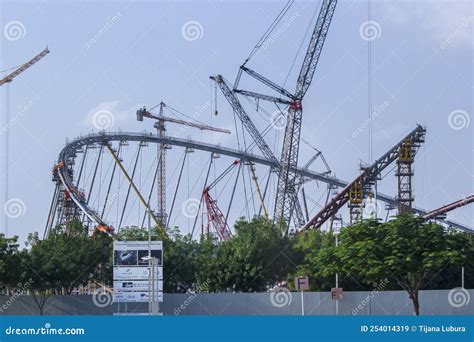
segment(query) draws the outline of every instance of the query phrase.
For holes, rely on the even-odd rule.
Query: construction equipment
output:
[[[424,141],[426,129],[419,125],[387,152],[368,167],[362,169],[360,174],[342,190],[318,213],[301,229],[304,230],[314,228],[320,228],[322,224],[335,215],[340,208],[350,200],[350,206],[353,206],[352,210],[356,210],[357,207],[361,207],[364,196],[363,190],[365,185],[375,182],[380,173],[393,162],[398,159],[401,151],[400,147],[404,145],[408,138],[411,140],[411,146],[414,148],[413,157],[420,146]],[[352,215],[356,215],[353,211]]]
[[[12,82],[13,79],[22,73],[40,60],[44,57],[50,52],[47,46],[46,48],[30,60],[27,62],[21,65],[12,72],[0,80],[0,86],[4,85],[4,84]]]
[[[216,200],[212,198],[210,194],[210,190],[214,188],[224,177],[232,171],[234,167],[240,165],[241,161],[240,160],[236,160],[228,167],[208,186],[204,189],[203,194],[204,201],[206,205],[207,211],[208,220],[208,224],[212,224],[216,233],[221,241],[228,240],[232,235],[225,217],[222,212],[219,208]]]
[[[285,220],[288,230],[298,197],[298,175],[293,171],[297,168],[302,118],[302,101],[312,81],[332,18],[338,0],[324,0],[321,7],[302,65],[297,81],[295,93],[292,93],[251,69],[245,66],[246,62],[240,68],[234,87],[234,92],[264,100],[289,106],[280,162],[281,167],[279,173],[274,213],[274,220]],[[255,92],[237,89],[241,76],[243,72],[249,75],[278,93],[280,97],[257,93]]]
[[[471,194],[465,198],[451,203],[431,211],[423,215],[422,217],[427,220],[434,219],[443,219],[446,217],[446,213],[453,210],[464,206],[474,202],[474,194]]]
[[[210,79],[214,80],[220,88],[224,96],[232,107],[234,112],[238,117],[257,146],[265,157],[271,160],[278,165],[278,168],[272,168],[272,171],[278,171],[281,169],[281,165],[250,118],[240,103],[238,98],[220,74],[215,76],[210,76]],[[300,203],[296,200],[294,204],[296,220],[299,227],[301,227],[305,222]]]
[[[195,123],[164,116],[163,111],[167,105],[162,101],[159,105],[159,115],[154,115],[144,107],[140,108],[136,113],[138,121],[143,121],[144,117],[156,120],[154,127],[157,128],[158,136],[162,138],[165,137],[166,128],[165,127],[165,122],[168,122],[205,130],[229,134],[231,133],[230,130],[212,127],[208,125]],[[162,226],[166,228],[167,221],[166,204],[166,151],[169,147],[165,144],[159,144],[158,148],[159,172],[159,176],[157,180],[157,198],[158,202],[157,209],[157,218],[162,224]]]

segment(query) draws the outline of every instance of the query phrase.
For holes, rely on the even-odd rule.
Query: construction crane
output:
[[[264,156],[279,166],[276,171],[281,169],[280,163],[258,130],[241,104],[235,93],[221,75],[217,75],[215,76],[210,76],[210,79],[216,82],[224,96],[243,125],[253,140]],[[299,201],[295,201],[295,213],[296,219],[301,227],[305,222],[302,209]],[[264,213],[266,217],[268,213]]]
[[[352,220],[359,215],[359,211],[363,204],[364,194],[364,189],[375,181],[382,171],[392,163],[399,158],[401,148],[409,138],[412,143],[412,147],[416,148],[413,152],[413,156],[424,141],[426,129],[418,124],[417,127],[371,165],[369,167],[363,168],[361,173],[340,192],[318,213],[301,229],[304,230],[314,228],[319,228],[329,219],[334,216],[343,205],[348,202],[350,207]]]
[[[0,80],[0,86],[11,83],[13,79],[22,73],[40,60],[44,57],[50,52],[47,46],[45,49],[35,56],[32,59],[16,68],[12,68],[15,70]],[[9,130],[6,130],[5,135],[5,158],[4,163],[5,167],[4,178],[5,187],[4,194],[4,201],[6,204],[9,199],[9,156],[9,147],[10,141]],[[10,95],[9,88],[7,85],[6,90],[6,110],[5,121],[9,126],[10,116]],[[5,234],[8,235],[8,216],[4,214],[4,224]]]
[[[285,220],[288,230],[298,197],[298,176],[295,171],[297,167],[302,119],[303,108],[302,103],[304,97],[312,81],[328,31],[337,2],[337,0],[324,0],[321,7],[300,71],[297,82],[294,94],[253,70],[245,66],[246,62],[240,68],[234,87],[234,91],[243,95],[254,97],[258,100],[262,99],[268,101],[281,104],[288,105],[288,112],[280,162],[281,167],[279,173],[274,213],[274,220]],[[237,89],[241,77],[244,72],[267,86],[278,93],[280,97],[257,93],[255,92]]]
[[[229,240],[232,235],[227,222],[226,218],[222,212],[219,208],[216,200],[212,198],[210,194],[210,190],[214,188],[221,180],[233,170],[235,166],[239,166],[241,162],[240,160],[236,160],[228,167],[208,186],[204,189],[203,194],[203,198],[206,205],[208,220],[208,225],[212,224],[217,235],[221,241]]]
[[[13,79],[22,73],[40,60],[44,57],[50,52],[47,46],[46,48],[30,60],[27,62],[21,65],[12,72],[0,80],[0,86],[4,85],[4,84],[12,82]]]
[[[441,218],[448,212],[453,210],[464,206],[474,202],[474,194],[471,194],[465,198],[446,205],[431,211],[423,215],[422,217],[427,220]]]
[[[163,113],[165,107],[172,109],[163,102],[160,102],[159,107],[159,115],[154,115],[144,107],[140,108],[136,113],[138,121],[143,121],[144,117],[156,120],[154,127],[156,128],[160,138],[164,138],[166,130],[165,126],[165,122],[173,123],[209,131],[219,132],[221,133],[230,134],[231,132],[226,129],[216,128],[208,125],[195,123],[165,116]],[[166,205],[166,151],[169,147],[165,144],[159,144],[158,149],[159,175],[157,181],[157,196],[158,201],[157,210],[157,218],[166,229],[167,220]],[[152,111],[156,106],[151,109]]]

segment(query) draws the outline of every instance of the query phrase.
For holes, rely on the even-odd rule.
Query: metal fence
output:
[[[164,294],[164,301],[160,306],[160,311],[167,315],[301,315],[301,292],[275,292],[273,293],[226,293],[212,294],[206,293]],[[357,292],[344,292],[338,304],[339,315],[413,315],[413,310],[411,300],[405,291]],[[102,298],[92,295],[54,296],[48,299],[44,311],[44,315],[111,315],[118,312],[147,312],[148,303],[134,304],[111,304],[112,298],[109,294],[102,294]],[[429,290],[420,292],[421,315],[474,315],[474,290],[456,289],[452,290]],[[304,292],[304,307],[305,315],[336,315],[336,303],[328,292]],[[38,315],[39,311],[30,295],[12,296],[0,296],[0,315]]]

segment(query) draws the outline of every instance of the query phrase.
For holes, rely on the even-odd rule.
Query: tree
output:
[[[214,240],[204,240],[201,244],[201,258],[199,264],[199,282],[208,284],[210,291],[240,291],[245,292],[264,291],[281,281],[286,279],[287,274],[295,271],[296,267],[293,261],[293,239],[283,236],[279,226],[263,218],[253,218],[250,222],[242,220],[237,221],[234,227],[235,235],[229,240],[218,243]]]
[[[466,257],[463,251],[470,243],[466,234],[452,231],[446,231],[442,226],[435,223],[425,221],[421,218],[410,215],[400,215],[396,219],[383,223],[373,220],[367,220],[349,227],[343,228],[340,234],[340,242],[335,251],[335,264],[324,265],[325,275],[335,271],[332,266],[338,270],[358,274],[367,284],[379,282],[383,279],[392,279],[403,289],[407,291],[412,301],[415,315],[419,315],[420,305],[418,294],[420,289],[425,288],[436,273],[448,266],[457,268],[465,262]]]
[[[30,235],[29,242],[31,249],[23,251],[21,255],[22,260],[19,272],[24,282],[28,281],[33,298],[38,307],[41,315],[43,315],[45,305],[49,297],[54,294],[71,294],[72,290],[82,285],[86,285],[95,280],[100,268],[110,263],[110,241],[110,237],[99,235],[92,238],[87,235],[87,228],[76,222],[64,227],[57,226],[50,233],[46,239],[41,240],[35,235]]]
[[[11,287],[17,286],[18,280],[17,274],[16,270],[16,266],[19,262],[19,254],[18,248],[19,246],[17,242],[18,237],[7,238],[4,234],[0,234],[0,289],[4,289],[8,294]]]

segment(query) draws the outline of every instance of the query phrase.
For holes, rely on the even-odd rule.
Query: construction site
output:
[[[84,76],[77,76],[79,83],[97,70],[87,71],[87,61],[61,61],[53,56],[64,47],[50,45],[19,66],[3,70],[0,85],[6,92],[6,119],[2,133],[5,168],[3,175],[5,210],[11,212],[10,201],[16,198],[22,215],[7,213],[4,217],[5,237],[19,235],[17,216],[27,216],[36,201],[46,224],[27,228],[39,232],[38,240],[46,240],[60,230],[66,233],[75,224],[85,227],[90,240],[100,234],[113,238],[134,230],[150,233],[154,228],[162,234],[157,240],[172,238],[175,231],[197,243],[210,238],[215,245],[224,244],[239,234],[235,227],[256,219],[278,227],[286,242],[312,231],[319,231],[332,237],[344,230],[370,220],[384,224],[408,214],[420,224],[442,226],[446,235],[456,231],[470,236],[474,231],[472,180],[472,146],[465,146],[450,157],[451,145],[460,146],[457,138],[464,133],[463,142],[473,141],[467,106],[455,112],[461,102],[456,98],[448,111],[438,101],[448,98],[441,86],[433,96],[437,100],[422,107],[428,112],[442,106],[442,113],[422,114],[412,111],[415,95],[402,92],[415,77],[417,89],[424,83],[417,65],[390,95],[385,94],[377,72],[388,64],[394,79],[405,65],[389,59],[396,55],[406,57],[399,49],[387,55],[376,45],[383,37],[390,46],[392,35],[383,35],[380,26],[390,26],[371,12],[381,8],[376,5],[339,3],[335,0],[302,2],[292,1],[258,4],[268,9],[258,26],[244,29],[242,36],[222,25],[216,29],[223,35],[219,37],[201,21],[191,19],[178,29],[180,43],[187,47],[206,39],[236,39],[229,58],[212,42],[206,62],[191,48],[187,52],[202,64],[181,72],[174,82],[142,95],[139,87],[154,88],[156,83],[166,84],[179,67],[167,66],[168,59],[180,61],[181,46],[166,43],[152,56],[143,56],[148,50],[135,37],[139,52],[133,46],[125,52],[134,62],[122,60],[119,69],[136,68],[123,84],[117,81],[117,72],[107,73],[107,58],[98,62],[108,85],[97,82],[74,96],[75,102],[57,108],[63,117],[56,123],[36,111],[36,102],[47,95],[30,98],[33,104],[25,115],[40,116],[34,126],[52,125],[58,128],[45,130],[44,135],[54,135],[55,152],[48,146],[49,170],[41,170],[41,180],[30,190],[37,193],[30,199],[17,196],[14,178],[20,174],[8,165],[17,163],[17,154],[11,152],[11,146],[21,144],[10,129],[26,120],[13,109],[25,100],[15,85],[30,77],[55,78],[73,68],[81,68]],[[108,39],[121,41],[114,33],[135,10],[127,7],[108,14],[106,23],[83,44],[78,58],[88,58],[87,54]],[[107,105],[90,109],[85,129],[80,123],[85,119],[71,116],[66,112],[102,92]],[[369,27],[347,37],[342,27],[355,6]],[[343,65],[351,61],[350,40],[361,41],[357,48],[361,58],[348,72]],[[174,315],[182,298],[164,296],[165,314]],[[256,285],[239,288],[235,280],[226,292],[262,292]],[[266,283],[268,291],[287,286],[288,279],[275,279]],[[354,303],[341,301],[345,314],[352,315],[359,300],[349,296]],[[205,97],[187,104],[187,93],[195,91],[192,82]],[[238,301],[233,296],[230,314],[259,314],[239,309]],[[464,129],[453,128],[445,122],[460,114]],[[124,95],[126,105],[119,108],[116,102],[107,100],[115,93]],[[197,281],[189,281],[208,297],[202,299],[212,307],[212,290],[200,290]],[[98,283],[72,289],[83,294],[97,290]],[[166,277],[175,271],[166,268],[167,250],[164,244],[165,295],[167,291]],[[387,303],[403,302],[394,291],[400,288],[393,284],[394,296],[384,299]],[[216,4],[215,11],[231,11],[236,5]],[[146,76],[147,68],[160,75],[152,84]],[[59,72],[41,76],[43,64]],[[332,306],[309,314],[335,314]],[[282,314],[296,314],[305,309],[297,305]],[[337,276],[333,287],[333,300],[341,287]],[[315,307],[323,304],[309,293],[308,300]],[[216,299],[215,306],[225,309],[226,300]],[[178,284],[176,293],[187,293],[186,285]],[[269,308],[262,307],[263,314],[273,314],[274,302]],[[435,307],[420,312],[449,312]],[[432,305],[432,294],[425,293],[423,298]],[[346,81],[354,90],[343,94]],[[55,83],[53,87],[68,87],[68,83]],[[409,315],[411,309],[401,308],[399,312]],[[99,283],[112,292],[112,284]],[[195,315],[208,314],[197,307]],[[171,96],[160,95],[163,87]],[[306,276],[299,267],[296,276]],[[472,313],[472,304],[462,312]],[[439,84],[426,77],[425,83]],[[389,314],[396,315],[398,310],[392,308]],[[361,292],[372,289],[361,285]],[[432,125],[437,133],[430,137]],[[465,275],[462,265],[462,289]],[[226,74],[218,69],[225,65]]]

